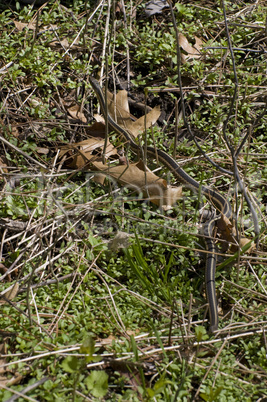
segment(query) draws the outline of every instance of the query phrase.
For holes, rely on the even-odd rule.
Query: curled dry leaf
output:
[[[62,158],[63,156],[67,156],[66,161],[66,165],[74,169],[82,169],[91,162],[101,156],[104,146],[104,140],[101,138],[89,138],[89,139],[82,141],[78,143],[68,144],[61,147],[59,155],[59,158]],[[112,155],[116,155],[117,151],[109,141],[107,144],[105,155],[107,159]],[[96,151],[99,150],[99,152]]]
[[[37,146],[36,151],[38,154],[42,154],[47,155],[49,153],[49,149],[47,148],[42,147],[38,147]]]
[[[62,50],[60,49],[66,50],[71,48],[74,49],[80,49],[81,47],[79,44],[79,38],[77,37],[73,42],[69,43],[69,41],[65,38],[59,41],[60,40],[54,40],[49,43],[50,46],[57,49],[58,50]]]
[[[0,227],[3,227],[11,231],[20,232],[20,231],[24,231],[27,226],[27,223],[22,221],[14,220],[7,218],[0,218]]]
[[[98,120],[97,119],[97,116],[96,118],[97,121],[93,123],[91,126],[85,126],[84,128],[88,137],[89,138],[93,138],[91,137],[98,138],[103,138],[104,140],[106,133],[105,126],[105,122],[102,117],[98,115],[95,115],[102,118],[102,120]]]
[[[189,43],[187,39],[184,35],[180,33],[179,36],[179,44],[182,49],[187,53],[187,55],[183,55],[182,59],[184,59],[186,60],[190,58],[193,59],[191,58],[197,59],[201,57],[201,55],[200,51],[202,47],[202,40],[196,37],[195,38],[195,45],[193,46]]]
[[[231,243],[235,242],[235,238],[233,236],[233,225],[229,219],[225,215],[221,214],[220,218],[217,221],[217,225],[218,229],[220,232],[221,238],[229,243]]]
[[[239,242],[239,246],[238,244],[232,244],[230,250],[230,251],[234,253],[238,251],[238,249],[241,249],[250,243],[250,247],[246,250],[246,253],[249,254],[255,250],[255,243],[250,239],[243,237],[242,237]]]
[[[146,3],[146,6],[144,10],[146,17],[150,17],[156,14],[158,14],[162,13],[164,9],[169,8],[169,5],[167,1],[165,0],[153,0]]]
[[[133,137],[136,137],[145,131],[145,129],[150,127],[155,124],[161,113],[159,105],[155,107],[149,112],[143,116],[138,119],[134,120],[130,113],[128,100],[127,91],[123,90],[118,92],[114,100],[113,95],[109,91],[107,95],[108,99],[108,111],[110,115],[118,124],[120,126],[127,130]]]
[[[256,247],[254,242],[249,239],[248,239],[244,237],[243,236],[240,240],[240,248],[242,248],[249,244],[250,242],[251,244],[249,248],[246,252],[247,253],[251,253],[254,249],[255,251],[255,247]]]
[[[98,338],[97,340],[102,346],[111,345],[114,341],[114,340],[118,339],[113,335],[110,335],[106,338]]]
[[[19,31],[21,31],[25,28],[32,29],[30,30],[35,30],[36,28],[36,24],[35,24],[31,22],[27,23],[23,23],[19,21],[14,21],[14,23],[16,27]]]
[[[95,123],[91,126],[90,127],[91,129],[94,125],[95,124],[103,124],[101,125],[105,127],[105,121],[104,117],[98,114],[94,114],[94,117],[96,121],[96,123]]]
[[[80,111],[80,105],[76,104],[66,109],[72,118],[81,120],[83,123],[87,123],[87,120],[83,112]]]
[[[0,263],[0,273],[4,275],[8,270],[8,269],[4,264]],[[6,278],[7,278],[8,281],[11,281],[11,276],[9,273]]]
[[[16,283],[12,285],[8,288],[1,292],[0,296],[4,296],[6,299],[11,300],[15,298],[19,290],[19,285],[16,281]],[[6,301],[2,299],[0,299],[0,303],[6,303]]]
[[[136,164],[113,166],[109,166],[100,162],[96,161],[92,164],[100,171],[101,171],[117,180],[122,185],[132,189],[137,192],[142,192],[145,198],[148,198],[152,202],[160,206],[165,209],[171,208],[177,200],[181,198],[182,194],[182,187],[174,187],[168,186],[165,180],[160,178],[150,171],[142,171]]]
[[[220,232],[220,238],[231,244],[230,250],[231,252],[235,252],[240,248],[242,248],[251,242],[251,244],[250,248],[245,252],[250,253],[251,253],[255,247],[255,244],[251,240],[244,237],[243,236],[240,240],[239,245],[237,243],[235,235],[235,231],[232,222],[224,215],[222,213],[220,219],[218,219],[217,224],[218,229]]]
[[[199,38],[195,36],[194,35],[195,41],[195,45],[194,43],[193,48],[197,49],[200,54],[200,52],[203,46],[203,41]]]
[[[165,196],[163,205],[162,206],[163,210],[167,211],[167,210],[171,209],[176,202],[182,198],[182,186],[177,187],[171,186],[168,185]]]
[[[8,173],[8,169],[7,168],[8,166],[6,162],[7,162],[4,156],[1,156],[0,159],[0,167],[2,171],[2,172],[7,173]]]
[[[116,251],[120,250],[118,249],[128,248],[129,246],[129,237],[130,237],[129,233],[120,231],[118,231],[115,236],[114,238],[109,241],[108,246],[109,250]]]
[[[14,137],[19,138],[19,136],[20,134],[18,129],[17,126],[12,124],[11,127],[11,132]]]

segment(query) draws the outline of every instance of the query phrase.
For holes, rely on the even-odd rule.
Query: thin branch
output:
[[[0,134],[0,140],[10,148],[14,150],[23,156],[31,161],[35,164],[42,168],[47,169],[47,166],[41,163],[14,145],[12,144],[3,137]]]
[[[181,73],[181,54],[179,40],[179,33],[173,9],[171,2],[171,0],[168,0],[168,5],[169,3],[171,13],[172,21],[175,30],[176,40],[177,65],[178,83],[180,90],[181,105],[184,123],[188,132],[190,136],[201,153],[212,165],[222,172],[227,174],[233,176],[233,172],[223,168],[211,159],[208,156],[199,144],[194,135],[189,124],[186,116],[185,105],[182,82]]]

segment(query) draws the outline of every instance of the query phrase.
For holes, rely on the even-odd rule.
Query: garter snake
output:
[[[186,173],[178,164],[174,158],[164,151],[160,149],[156,149],[148,146],[146,150],[147,155],[160,161],[173,175],[177,179],[193,191],[200,191],[215,207],[219,212],[229,219],[231,218],[232,212],[230,203],[217,191],[199,183]],[[210,331],[213,332],[217,330],[218,326],[218,318],[217,303],[215,283],[216,261],[216,249],[213,234],[213,230],[216,222],[219,218],[218,214],[203,224],[203,231],[206,248],[208,252],[206,259],[205,277],[205,281],[210,320]],[[116,123],[106,110],[106,106],[105,97],[98,81],[92,77],[90,77],[90,82],[95,92],[100,105],[101,110],[109,127],[117,133],[122,135],[126,140],[134,151],[140,151],[140,147],[136,144],[131,135],[126,130]]]

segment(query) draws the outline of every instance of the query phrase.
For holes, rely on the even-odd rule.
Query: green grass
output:
[[[235,253],[220,245],[215,285],[219,296],[219,334],[209,335],[204,280],[204,244],[200,231],[199,208],[206,200],[184,188],[183,199],[166,212],[127,188],[121,188],[112,178],[100,184],[94,180],[94,168],[74,171],[59,158],[57,152],[63,144],[77,143],[90,137],[89,127],[96,112],[96,99],[88,80],[89,74],[96,75],[108,67],[109,82],[115,77],[126,87],[127,75],[131,77],[130,96],[144,103],[146,89],[149,107],[159,104],[165,113],[152,133],[148,131],[148,143],[173,154],[177,130],[181,138],[176,149],[176,158],[187,173],[202,183],[213,186],[231,201],[234,210],[238,212],[237,227],[240,234],[250,239],[255,235],[250,210],[232,177],[214,168],[200,153],[189,134],[182,119],[176,122],[175,105],[177,100],[179,116],[181,105],[178,83],[175,29],[169,10],[147,20],[142,13],[146,3],[126,2],[125,21],[118,9],[114,20],[112,9],[108,23],[107,4],[97,9],[93,1],[51,1],[43,7],[35,8],[14,2],[0,6],[0,67],[1,71],[0,104],[1,145],[0,159],[1,203],[0,213],[1,233],[1,271],[0,337],[1,359],[0,399],[4,401],[19,393],[18,400],[59,401],[105,400],[110,401],[257,401],[266,396],[267,367],[265,330],[267,319],[266,300],[266,156],[267,126],[265,106],[266,96],[265,2],[225,2],[236,69],[235,75],[229,51],[222,8],[200,1],[174,5],[174,11],[179,30],[193,46],[196,36],[202,40],[201,58],[189,59],[179,67],[182,78],[186,119],[200,146],[215,163],[228,170],[233,171],[233,152],[249,132],[237,160],[237,167],[257,210],[261,230],[258,253]],[[80,105],[88,123],[73,118],[69,113],[69,107]],[[19,285],[18,294],[10,300],[2,292],[15,284]],[[174,185],[180,185],[162,168],[155,173]],[[109,137],[119,150],[121,143],[116,134]],[[125,146],[125,153],[131,162],[136,162],[135,156]],[[232,106],[236,78],[238,82],[236,98]],[[140,117],[140,110],[132,108],[131,112]],[[106,25],[109,36],[104,49]],[[149,161],[150,169],[158,167]],[[118,232],[123,239],[116,242]],[[32,24],[37,22],[36,32]]]

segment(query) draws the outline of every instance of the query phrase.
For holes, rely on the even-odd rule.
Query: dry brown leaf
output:
[[[105,173],[105,175],[96,175],[95,180],[102,184],[105,176],[107,174],[119,181],[123,185],[145,194],[146,198],[165,209],[171,208],[177,200],[181,198],[182,192],[181,188],[167,186],[166,181],[158,177],[148,170],[141,169],[136,165],[120,165],[111,167],[98,161],[100,159],[91,153],[99,148],[101,150],[104,145],[104,140],[97,138],[90,138],[90,139],[79,143],[66,145],[61,148],[59,157],[68,156],[65,163],[70,167],[77,169],[84,168],[89,162],[98,170]],[[160,114],[160,108],[156,107],[144,116],[133,122],[129,110],[129,105],[126,91],[119,91],[114,102],[112,93],[108,92],[107,96],[108,100],[108,111],[112,118],[118,122],[118,124],[128,131],[131,135],[136,136],[145,130],[145,125],[150,126],[156,122]],[[116,149],[109,143],[106,150],[106,158],[117,153]],[[77,109],[75,108],[75,114]]]
[[[8,269],[4,264],[0,263],[0,273],[4,275],[8,270]],[[11,276],[9,273],[6,277],[8,281],[11,281]]]
[[[97,116],[100,116],[98,115],[95,116],[97,117],[93,116],[96,118],[96,122],[95,122],[90,126],[85,126],[84,128],[88,137],[89,138],[93,137],[100,138],[105,138],[106,133],[105,126],[105,122],[103,118],[102,117],[103,122],[99,120],[98,120]]]
[[[59,41],[55,41],[50,43],[50,45],[53,44],[51,45],[56,44],[60,44],[62,47],[67,49],[69,47],[69,43],[67,39],[65,38]]]
[[[3,365],[6,363],[6,359],[5,359],[2,357],[0,357],[0,375],[1,373],[2,375],[5,371],[5,367],[1,367]],[[0,356],[5,354],[7,353],[7,351],[6,344],[2,343],[4,344],[0,344]]]
[[[2,226],[9,230],[14,231],[16,232],[25,230],[26,226],[27,228],[27,223],[25,222],[18,221],[7,218],[0,218],[0,227]]]
[[[28,100],[28,103],[33,107],[37,107],[41,105],[42,101],[41,103],[41,100],[37,97],[33,98],[29,98]]]
[[[96,161],[92,163],[97,169],[114,178],[122,185],[132,189],[137,192],[142,192],[146,198],[157,205],[159,205],[165,209],[169,208],[182,196],[182,189],[168,186],[165,180],[160,178],[150,171],[143,172],[136,164],[113,166],[109,166]]]
[[[220,232],[221,236],[222,239],[230,243],[231,243],[235,241],[233,235],[233,225],[229,219],[225,215],[221,214],[220,218],[217,221],[217,226]]]
[[[71,117],[75,118],[73,119],[78,119],[82,121],[83,123],[87,123],[87,120],[83,112],[80,111],[80,106],[77,104],[76,104],[68,108],[67,109],[67,110]]]
[[[98,114],[94,114],[94,119],[95,117],[96,122],[102,124],[104,127],[105,125],[105,120],[103,116]]]
[[[79,147],[83,152],[84,153],[90,153],[98,148],[103,148],[104,144],[104,140],[101,138],[89,138],[89,139],[76,143],[76,147]],[[108,140],[105,152],[106,159],[107,158],[117,154],[117,150]]]
[[[47,155],[49,153],[49,149],[47,148],[41,147],[37,147],[36,150],[37,153]]]
[[[35,30],[36,28],[36,24],[35,24],[31,22],[27,23],[23,23],[19,21],[14,21],[14,23],[16,27],[19,31],[21,31],[25,28],[32,29],[30,30]]]
[[[1,296],[4,296],[6,299],[11,300],[15,298],[18,292],[19,288],[19,285],[16,281],[16,283],[12,285],[8,288],[1,292]],[[7,302],[3,299],[0,299],[0,303],[5,303]]]
[[[49,43],[50,46],[54,47],[60,49],[58,50],[62,49],[66,50],[70,48],[75,49],[80,48],[79,43],[79,37],[77,37],[74,42],[69,43],[69,41],[65,38],[59,41],[58,40],[54,40]]]
[[[239,242],[239,245],[232,244],[230,250],[232,252],[237,252],[239,248],[241,249],[249,243],[251,242],[251,245],[246,252],[246,253],[250,254],[255,248],[256,247],[254,242],[247,238],[243,237],[242,237]]]
[[[89,139],[82,141],[78,143],[68,144],[61,147],[59,155],[59,159],[66,155],[69,155],[66,161],[66,165],[74,169],[80,169],[86,166],[90,162],[100,156],[102,153],[104,145],[104,140],[101,138],[89,138]],[[105,154],[106,158],[108,158],[112,155],[116,155],[117,151],[109,141],[108,141]],[[99,155],[97,155],[97,149],[99,149]],[[95,154],[92,153],[95,152]]]
[[[18,129],[17,126],[13,125],[12,124],[11,129],[12,135],[17,138],[19,137],[19,133],[20,134]]]
[[[104,185],[104,183],[106,179],[106,175],[105,175],[101,173],[95,173],[93,179],[95,183],[102,185]]]
[[[115,100],[112,94],[109,91],[107,95],[108,101],[108,110],[110,115],[118,124],[120,126],[128,131],[133,137],[137,137],[139,135],[144,132],[146,127],[149,128],[155,124],[160,115],[160,106],[157,106],[145,115],[140,118],[136,120],[131,116],[129,109],[129,105],[128,100],[127,91],[123,90],[117,93]]]
[[[160,116],[161,112],[160,109],[160,105],[156,106],[150,111],[145,115],[141,117],[135,121],[131,123],[130,128],[130,130],[133,136],[136,137],[145,131],[145,127],[149,128],[154,125]]]
[[[127,335],[132,336],[130,335],[137,336],[139,333],[140,335],[140,329],[138,328],[134,330],[126,330]]]
[[[5,173],[8,173],[8,169],[7,168],[8,166],[6,162],[7,162],[4,156],[1,156],[0,159],[0,163],[1,171]]]
[[[117,95],[114,97],[112,93],[108,91],[107,93],[107,97],[108,111],[111,117],[122,127],[126,129],[130,124],[131,120],[132,122],[132,117],[130,113],[129,108],[127,93],[126,91],[122,90],[123,91],[118,91]]]
[[[255,248],[255,244],[253,241],[252,243],[251,240],[244,237],[243,236],[240,240],[240,247],[242,248],[247,245],[247,244],[251,242],[251,245],[247,251],[245,252],[247,253],[251,253]]]
[[[121,90],[119,91],[118,91],[114,101],[114,97],[112,93],[108,92],[108,100],[115,103],[116,107],[116,111],[118,107],[118,111],[125,115],[125,117],[131,117],[130,112],[128,100],[127,90]],[[109,112],[113,114],[112,115],[114,119],[117,117],[113,106]]]
[[[250,242],[251,242],[251,240],[244,237],[243,236],[240,240],[239,245],[237,244],[234,227],[231,221],[225,215],[221,214],[221,216],[217,221],[217,226],[220,233],[220,238],[231,244],[230,251],[233,252],[237,252],[238,249],[243,247]],[[246,252],[249,253],[255,248],[255,245],[253,241],[250,248]]]
[[[186,60],[190,58],[192,58],[197,59],[201,57],[200,50],[203,47],[201,46],[202,42],[200,38],[195,37],[195,41],[196,41],[195,45],[193,46],[189,43],[187,39],[184,35],[180,33],[179,36],[179,44],[182,49],[189,54],[184,56]]]
[[[6,383],[8,385],[6,386],[10,386],[18,384],[22,381],[23,377],[24,376],[19,373],[15,373],[12,378],[9,378]]]
[[[130,237],[129,233],[120,231],[118,231],[114,237],[115,238],[111,239],[108,243],[108,246],[109,250],[116,251],[117,251],[120,249],[128,248],[130,243],[129,242],[129,237]]]
[[[195,36],[194,35],[195,41],[195,45],[194,43],[193,47],[198,50],[199,54],[203,46],[203,41],[199,38]]]
[[[97,341],[98,342],[102,345],[104,346],[107,345],[111,345],[113,341],[117,339],[115,336],[111,335],[110,335],[106,338],[98,338]]]
[[[167,189],[165,196],[165,202],[162,206],[163,210],[167,211],[167,210],[171,209],[176,202],[182,198],[182,186],[176,187],[172,186],[168,186]]]

